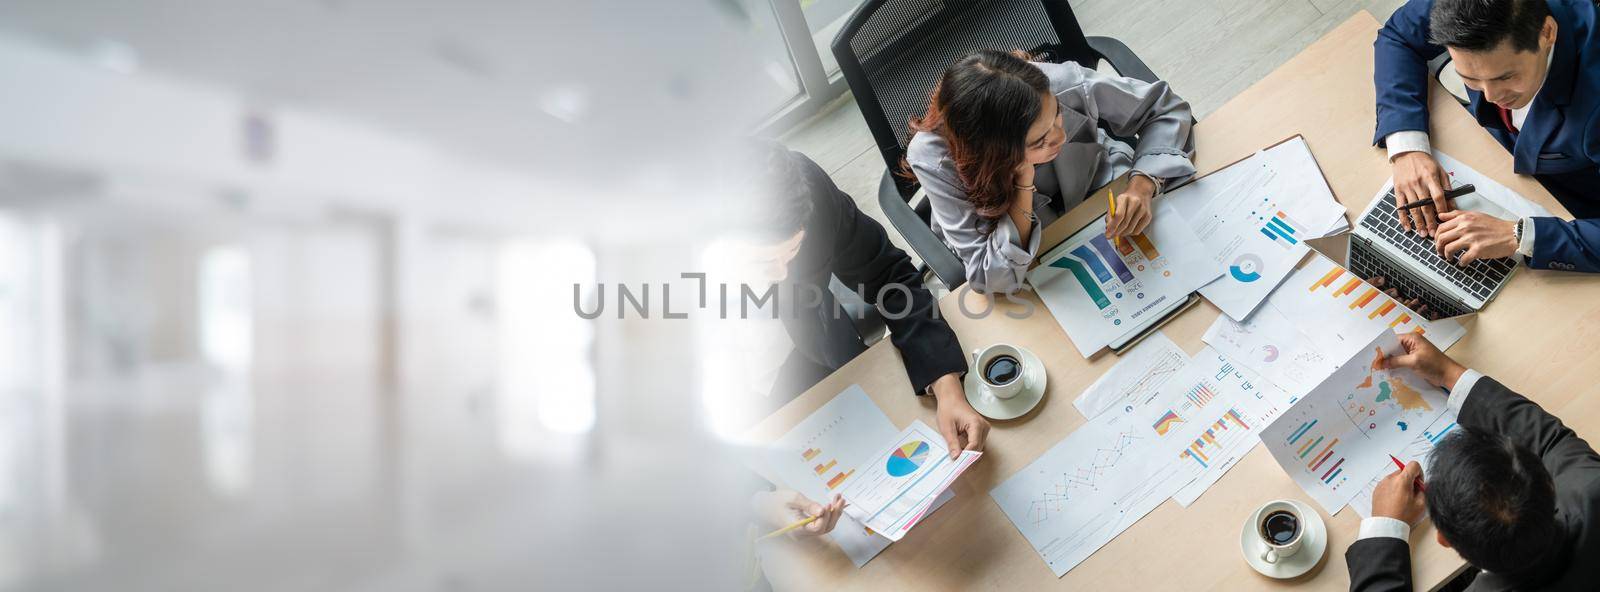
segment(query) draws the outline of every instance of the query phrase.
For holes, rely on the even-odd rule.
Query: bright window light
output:
[[[573,308],[573,284],[578,285],[586,310],[592,310],[596,277],[595,256],[591,249],[581,243],[519,240],[504,245],[498,261],[500,344],[498,410],[502,446],[512,455],[534,457],[539,455],[542,431],[576,434],[590,432],[596,421],[595,393],[596,389],[592,352],[594,329],[592,322],[577,315]]]

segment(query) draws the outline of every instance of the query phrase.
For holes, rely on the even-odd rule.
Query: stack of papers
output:
[[[1336,202],[1304,140],[1297,137],[1171,191],[1163,197],[1189,223],[1216,263],[1226,267],[1227,273],[1200,288],[1199,292],[1232,319],[1244,320],[1294,268],[1309,249],[1304,239],[1321,237],[1348,227],[1343,206]]]

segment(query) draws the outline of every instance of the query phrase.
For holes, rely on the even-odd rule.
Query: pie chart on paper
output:
[[[889,475],[896,477],[900,477],[912,474],[920,468],[927,459],[930,448],[926,442],[919,440],[913,440],[893,451],[886,463],[886,469]]]

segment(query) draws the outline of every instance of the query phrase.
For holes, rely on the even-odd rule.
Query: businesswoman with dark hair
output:
[[[983,50],[962,57],[946,69],[931,94],[926,115],[909,123],[914,136],[907,147],[906,166],[924,188],[931,205],[933,230],[963,260],[968,280],[978,291],[1006,294],[1017,290],[1039,248],[1040,230],[1091,192],[1130,172],[1131,184],[1116,200],[1116,215],[1108,219],[1108,233],[1120,237],[1142,232],[1153,216],[1153,199],[1164,187],[1194,174],[1191,108],[1163,82],[1150,83],[1101,73],[1077,65],[1028,62],[1024,53]]]

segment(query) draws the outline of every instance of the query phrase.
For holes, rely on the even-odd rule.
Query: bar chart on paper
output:
[[[1107,238],[1103,217],[1038,258],[1040,264],[1027,273],[1027,280],[1082,354],[1087,357],[1104,346],[1155,321],[1158,314],[1199,287],[1222,275],[1220,265],[1210,265],[1204,246],[1177,215],[1164,218],[1159,212],[1145,232],[1115,242]]]
[[[1389,456],[1402,450],[1422,431],[1421,426],[1432,426],[1444,412],[1445,395],[1406,369],[1384,370],[1378,362],[1381,356],[1403,353],[1397,335],[1381,330],[1362,353],[1346,361],[1339,369],[1290,408],[1262,432],[1262,439],[1282,468],[1330,513],[1337,513],[1389,463]]]
[[[1250,427],[1235,408],[1230,408],[1187,447],[1180,454],[1180,458],[1194,462],[1203,469],[1210,468],[1211,454],[1231,448],[1241,440],[1251,436]]]
[[[1340,360],[1349,358],[1376,333],[1385,329],[1398,333],[1416,333],[1424,335],[1440,349],[1447,349],[1465,334],[1465,327],[1453,319],[1430,321],[1399,303],[1351,272],[1318,254],[1285,280],[1284,288],[1274,293],[1269,301],[1283,310],[1299,311],[1300,330],[1329,358]]]
[[[1288,218],[1288,215],[1280,210],[1270,214],[1270,218],[1266,212],[1257,215],[1257,221],[1261,222],[1260,231],[1275,243],[1286,249],[1299,243],[1298,232]]]
[[[1165,450],[1178,465],[1198,471],[1194,479],[1174,494],[1173,499],[1185,507],[1193,503],[1258,444],[1260,430],[1288,405],[1289,395],[1226,355],[1208,346],[1194,356],[1187,375],[1175,378],[1183,397],[1169,396],[1180,402],[1176,415],[1185,421],[1172,434],[1173,445]]]

